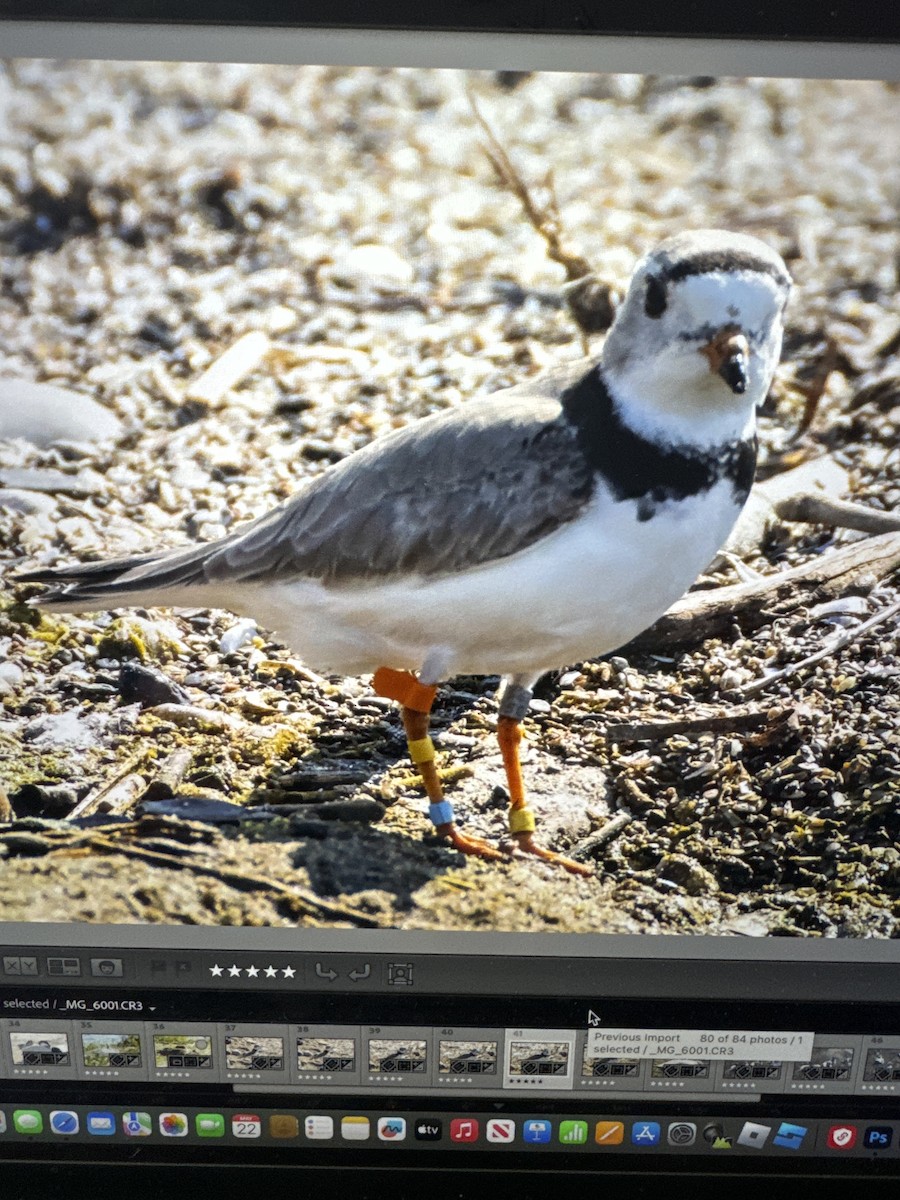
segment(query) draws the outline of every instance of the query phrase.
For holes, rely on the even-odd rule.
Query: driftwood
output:
[[[69,814],[70,819],[97,814],[127,814],[146,788],[147,784],[144,777],[131,771],[129,767],[109,783],[101,785],[83,798]]]
[[[761,728],[778,717],[764,711],[740,712],[736,711],[719,715],[680,720],[623,723],[609,726],[604,737],[610,742],[650,742],[664,740],[673,736],[699,737],[705,734],[744,732]]]
[[[837,500],[824,494],[807,492],[785,498],[774,504],[774,512],[781,520],[838,527],[871,534],[879,534],[900,531],[900,516],[891,512],[885,512],[852,502]]]
[[[649,629],[630,644],[633,648],[657,650],[690,646],[712,637],[727,635],[736,621],[745,633],[808,605],[836,598],[850,592],[867,593],[881,580],[900,568],[900,533],[887,533],[849,545],[791,569],[753,582],[690,593],[675,604]]]

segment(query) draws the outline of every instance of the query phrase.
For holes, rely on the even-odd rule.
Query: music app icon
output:
[[[477,1141],[479,1136],[479,1122],[473,1118],[451,1119],[450,1126],[450,1138],[452,1142],[463,1143],[469,1143]]]

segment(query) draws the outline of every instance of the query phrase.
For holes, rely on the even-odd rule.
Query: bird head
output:
[[[764,401],[780,356],[784,313],[792,280],[780,256],[756,237],[716,230],[683,233],[663,242],[636,265],[626,296],[603,348],[603,369],[613,391],[628,412],[629,420],[652,435],[712,444],[732,438],[753,421],[755,408]]]

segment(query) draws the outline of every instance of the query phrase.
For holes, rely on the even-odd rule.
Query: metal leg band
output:
[[[499,711],[499,716],[511,718],[516,721],[521,721],[527,714],[533,695],[531,690],[516,684],[511,684],[506,687],[500,702]]]

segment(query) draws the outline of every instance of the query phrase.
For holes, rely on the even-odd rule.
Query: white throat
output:
[[[698,393],[695,373],[689,380],[680,379],[676,370],[667,378],[661,380],[657,364],[632,360],[623,371],[603,368],[605,380],[623,421],[636,433],[659,444],[686,445],[706,450],[751,437],[756,429],[756,410],[766,394],[757,395],[758,389],[749,388],[743,396],[728,395],[720,400],[718,393],[725,391],[725,385],[718,378],[710,377],[712,395]]]

